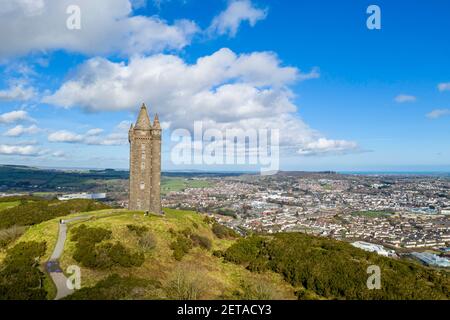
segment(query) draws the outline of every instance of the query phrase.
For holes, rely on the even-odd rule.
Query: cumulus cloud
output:
[[[100,54],[117,53],[125,55],[142,54],[157,52],[164,50],[176,50],[181,49],[190,43],[192,36],[200,30],[194,22],[186,20],[179,20],[171,24],[155,16],[150,17],[142,16],[132,16],[132,5],[130,0],[60,0],[56,1],[48,0],[3,0],[0,9],[0,43],[0,58],[4,58],[36,52],[43,52],[60,49],[87,54]],[[66,12],[69,5],[78,5],[81,11],[81,30],[69,30],[65,24],[69,16]]]
[[[35,134],[40,132],[41,131],[36,125],[32,125],[28,127],[26,127],[22,125],[18,125],[6,131],[4,135],[10,137],[18,137],[27,134]]]
[[[15,111],[8,112],[6,113],[0,114],[0,124],[8,124],[23,121],[33,121],[33,120],[26,111],[21,110],[17,110]]]
[[[411,95],[402,94],[398,94],[394,99],[397,103],[401,103],[414,102],[416,101],[416,97]]]
[[[319,138],[318,140],[307,143],[303,147],[298,150],[298,154],[310,156],[311,155],[341,154],[350,152],[358,150],[358,145],[354,142],[342,140],[331,140],[324,138]]]
[[[26,101],[31,99],[35,97],[36,93],[35,89],[29,86],[26,86],[22,84],[15,84],[17,85],[13,85],[6,89],[2,90],[0,90],[0,101]]]
[[[0,154],[3,155],[8,155],[29,156],[38,156],[43,154],[43,151],[39,148],[35,146],[31,145],[14,145],[0,144]]]
[[[48,135],[48,141],[56,143],[80,143],[90,145],[104,145],[109,146],[126,144],[128,141],[128,130],[131,123],[125,126],[126,121],[120,123],[116,126],[112,132],[106,135],[101,135],[105,130],[98,128],[91,129],[84,133],[85,134],[80,134],[65,130],[56,131]]]
[[[127,110],[135,112],[143,101],[148,103],[151,113],[158,112],[162,121],[172,129],[183,128],[191,130],[195,121],[202,121],[204,128],[212,128],[223,130],[232,128],[247,129],[280,129],[281,144],[297,150],[306,145],[305,150],[322,149],[322,144],[312,144],[324,136],[304,123],[297,113],[297,107],[293,102],[294,94],[289,88],[294,82],[319,77],[317,68],[306,74],[294,67],[284,66],[274,53],[260,52],[238,55],[228,49],[222,49],[209,56],[202,57],[192,64],[188,64],[178,56],[161,54],[145,57],[136,57],[127,62],[112,62],[103,58],[92,58],[87,61],[54,93],[44,98],[44,102],[68,108],[81,107],[89,111],[112,111]],[[356,150],[356,144],[352,142],[326,140],[330,150],[341,153],[345,149]],[[115,141],[115,135],[105,141]],[[91,139],[98,142],[102,140]]]
[[[97,136],[103,132],[104,130],[100,128],[93,128],[95,129],[91,129],[86,132],[86,136]]]
[[[250,0],[235,0],[230,2],[227,8],[217,16],[213,20],[207,31],[210,35],[216,34],[221,35],[227,34],[231,37],[235,36],[241,24],[246,21],[253,27],[257,22],[266,18],[268,9],[260,9],[255,7]]]
[[[48,141],[53,142],[72,143],[81,142],[84,138],[83,136],[66,130],[61,130],[52,133],[48,135]]]
[[[438,90],[442,92],[445,91],[450,91],[450,82],[446,82],[448,83],[442,83],[438,84]]]
[[[450,115],[450,109],[435,109],[427,114],[426,116],[431,119],[436,119],[445,116]]]

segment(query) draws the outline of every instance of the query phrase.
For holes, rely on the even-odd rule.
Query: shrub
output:
[[[248,269],[257,271],[269,269],[282,275],[287,282],[299,289],[297,293],[300,300],[308,297],[334,299],[448,299],[450,295],[450,276],[446,273],[419,266],[403,261],[379,256],[353,247],[348,243],[297,233],[279,233],[271,236],[254,236],[239,240],[225,251],[224,256],[225,260],[236,263],[247,265]],[[366,269],[370,265],[378,265],[383,275],[383,290],[368,290],[366,285],[367,277]]]
[[[72,235],[71,240],[74,241],[92,244],[95,244],[105,240],[111,239],[112,232],[106,229],[98,227],[88,227],[84,224],[76,227],[72,230]]]
[[[192,241],[188,238],[185,237],[181,235],[178,235],[176,241],[175,241],[171,243],[170,247],[173,251],[173,255],[176,260],[180,261],[183,257],[186,253],[187,254],[192,247]]]
[[[4,248],[17,239],[25,232],[26,228],[24,227],[14,225],[14,226],[1,230],[0,231],[0,248]]]
[[[116,300],[129,298],[133,299],[146,297],[147,291],[152,291],[160,287],[160,284],[155,281],[151,281],[132,277],[121,277],[117,274],[113,274],[95,284],[93,287],[83,288],[74,292],[73,294],[66,297],[65,300]]]
[[[24,201],[18,206],[0,211],[0,228],[7,228],[14,225],[25,226],[34,225],[60,216],[64,216],[73,213],[80,212],[84,212],[110,208],[110,207],[102,203],[83,199],[78,199],[66,201],[50,200],[28,201]]]
[[[194,246],[199,246],[204,249],[210,250],[212,246],[212,243],[210,239],[206,237],[195,234],[193,234],[189,237],[192,241]]]
[[[206,217],[205,215],[203,219],[204,223],[205,223],[209,225],[215,222],[215,219],[212,217],[210,217],[206,215]]]
[[[181,231],[181,233],[183,236],[188,238],[189,237],[192,235],[192,230],[189,228],[185,228],[185,229]]]
[[[221,250],[217,250],[213,251],[213,256],[220,258],[222,258],[224,256],[224,252]]]
[[[138,243],[141,248],[145,251],[147,251],[151,250],[155,248],[157,243],[156,239],[153,234],[149,233],[147,233],[143,235],[143,236],[139,238]]]
[[[176,236],[177,234],[175,230],[171,227],[168,229],[169,234],[172,236]]]
[[[7,300],[41,300],[46,298],[47,293],[43,285],[45,275],[39,269],[39,258],[46,253],[46,242],[23,242],[19,243],[12,248],[8,250],[0,272],[0,299]]]
[[[245,281],[241,283],[241,288],[242,292],[239,298],[245,300],[271,300],[279,298],[279,294],[274,286],[270,282],[261,280],[253,280],[251,281]]]
[[[169,299],[176,300],[195,300],[200,299],[204,291],[204,286],[199,278],[193,276],[183,270],[177,270],[172,278],[169,282],[166,288],[166,293]]]
[[[142,236],[148,231],[148,227],[144,226],[132,225],[127,225],[128,230],[135,233],[138,236]]]
[[[133,253],[119,242],[113,243],[101,243],[102,241],[111,239],[111,231],[106,229],[94,227],[87,227],[84,224],[72,230],[72,240],[77,242],[73,257],[76,261],[81,263],[84,267],[103,269],[109,268],[116,265],[124,267],[130,267],[143,265],[144,260],[144,254],[139,252]]]
[[[117,242],[114,244],[107,243],[99,246],[99,250],[102,251],[104,250],[106,255],[108,256],[113,266],[114,265],[118,265],[124,267],[128,267],[139,266],[143,264],[144,260],[144,255],[142,252],[138,252],[132,253],[125,247],[121,243]]]
[[[264,238],[257,236],[253,236],[245,239],[240,239],[226,250],[224,254],[225,260],[238,264],[249,264],[257,260],[264,245]]]
[[[219,238],[221,239],[230,238],[236,238],[240,236],[233,230],[216,222],[214,222],[212,229],[213,233]]]
[[[193,227],[196,229],[200,228],[199,227],[199,225],[195,222],[193,222]]]

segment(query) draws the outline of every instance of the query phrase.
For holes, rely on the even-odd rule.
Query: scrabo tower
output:
[[[136,124],[131,126],[129,131],[130,153],[130,177],[129,210],[147,211],[155,213],[162,213],[160,195],[161,157],[161,127],[156,114],[152,125],[145,104],[143,104],[140,111]]]

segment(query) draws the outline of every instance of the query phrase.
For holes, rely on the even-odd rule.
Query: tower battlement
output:
[[[156,114],[153,123],[152,123],[148,114],[147,108],[144,103],[141,108],[135,125],[131,125],[129,132],[130,154],[129,200],[129,210],[146,211],[160,214],[162,212],[160,194],[161,160],[161,129],[158,117]]]

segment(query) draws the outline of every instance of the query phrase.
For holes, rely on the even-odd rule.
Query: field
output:
[[[20,202],[18,201],[13,201],[11,202],[0,202],[0,211],[3,210],[11,208],[16,206],[20,204]]]
[[[388,216],[394,214],[393,212],[385,211],[377,211],[373,210],[375,211],[361,211],[353,212],[352,215],[357,216],[362,216],[372,218],[380,217],[384,216]]]
[[[213,186],[212,182],[205,180],[187,178],[173,177],[163,177],[161,183],[161,193],[166,194],[172,191],[182,191],[188,188],[204,188],[208,187]]]

